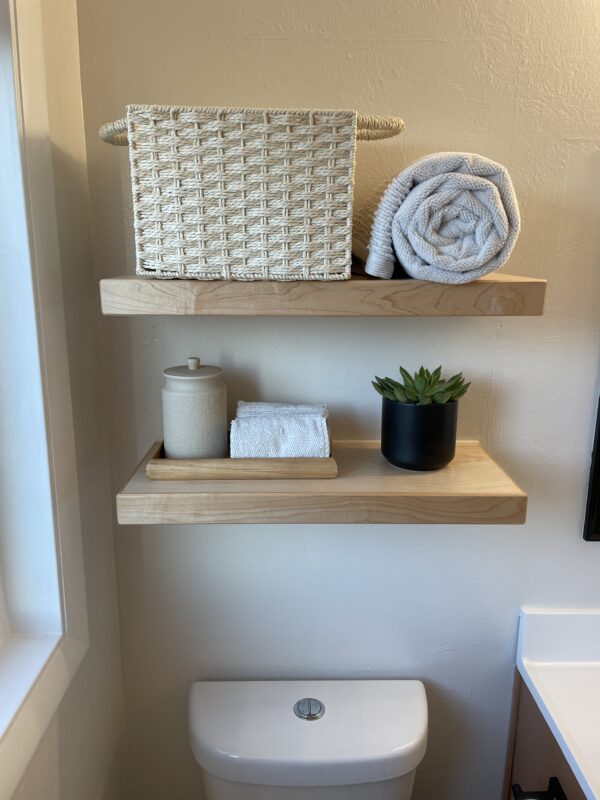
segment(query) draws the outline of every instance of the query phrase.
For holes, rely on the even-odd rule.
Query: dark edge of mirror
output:
[[[583,538],[587,541],[600,541],[600,399],[599,401],[595,433],[591,461],[590,475],[586,511],[583,532]]]

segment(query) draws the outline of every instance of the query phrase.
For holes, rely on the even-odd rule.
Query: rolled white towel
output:
[[[236,417],[239,419],[244,417],[255,416],[267,416],[314,415],[321,416],[326,418],[328,414],[327,406],[322,404],[294,404],[239,401],[237,405]]]
[[[277,416],[269,414],[262,416],[243,416],[232,421],[230,436],[230,458],[272,458],[329,457],[330,453],[329,433],[326,417],[316,415],[297,415]]]
[[[369,275],[391,279],[397,261],[412,278],[450,284],[467,283],[501,267],[508,259],[520,231],[520,214],[513,186],[506,168],[480,155],[464,153],[437,153],[421,159],[394,178],[383,194],[373,216],[373,202],[368,200],[354,229],[358,232],[368,229],[366,217],[372,218],[365,270]],[[360,241],[355,249],[361,255]]]

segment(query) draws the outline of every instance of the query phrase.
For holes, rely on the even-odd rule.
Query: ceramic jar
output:
[[[223,372],[220,367],[201,365],[198,357],[187,358],[187,365],[168,368],[163,372],[162,404],[163,408],[163,425],[165,454],[167,458],[227,458],[227,408],[226,387],[222,377]]]
[[[458,400],[442,404],[417,405],[392,401],[383,396],[382,401],[382,423],[381,446],[384,457],[394,466],[405,469],[423,471],[440,469],[450,463],[455,456],[458,412]]]

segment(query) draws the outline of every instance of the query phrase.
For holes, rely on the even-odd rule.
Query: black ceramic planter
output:
[[[384,397],[382,401],[382,418],[381,449],[384,456],[394,466],[406,469],[423,471],[441,469],[453,460],[455,454],[458,411],[458,400],[444,404],[418,405],[406,404],[392,401]]]

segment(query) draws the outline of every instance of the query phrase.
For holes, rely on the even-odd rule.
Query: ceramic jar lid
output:
[[[206,365],[201,365],[199,357],[188,357],[186,365],[171,367],[166,369],[163,374],[170,377],[184,378],[198,380],[215,377],[224,371],[219,367]]]

